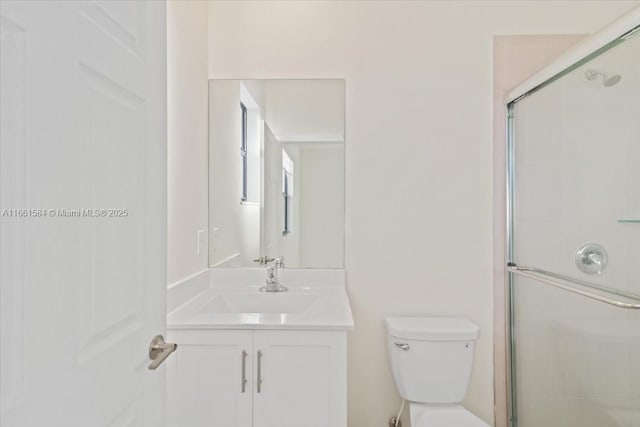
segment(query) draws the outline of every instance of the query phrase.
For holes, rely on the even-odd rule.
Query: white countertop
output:
[[[260,286],[234,285],[224,286],[212,286],[170,312],[168,316],[168,329],[286,329],[309,330],[353,330],[354,323],[348,297],[343,286],[288,286],[290,291],[278,293],[259,292]]]

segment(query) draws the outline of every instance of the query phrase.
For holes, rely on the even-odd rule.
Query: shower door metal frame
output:
[[[506,136],[506,193],[506,253],[505,268],[508,306],[506,311],[508,332],[507,337],[507,343],[508,353],[507,357],[508,403],[508,421],[510,427],[518,427],[517,398],[517,384],[516,365],[517,361],[515,324],[517,315],[515,307],[516,290],[515,285],[515,273],[509,270],[509,266],[515,264],[515,245],[516,184],[515,145],[516,141],[515,128],[515,106],[519,101],[540,90],[612,48],[639,34],[640,30],[640,7],[637,7],[601,31],[595,34],[576,46],[547,67],[513,90],[509,95],[506,101],[506,115],[507,119]]]

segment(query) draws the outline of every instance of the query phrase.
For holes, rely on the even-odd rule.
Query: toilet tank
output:
[[[430,404],[457,404],[463,401],[469,383],[473,362],[475,342],[479,334],[479,327],[467,319],[440,317],[387,317],[386,321],[387,331],[387,345],[391,367],[396,384],[401,396],[411,402]]]

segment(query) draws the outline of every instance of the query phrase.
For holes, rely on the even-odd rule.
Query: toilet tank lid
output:
[[[385,322],[390,335],[394,337],[407,339],[431,341],[445,341],[474,340],[478,338],[479,334],[479,327],[467,319],[450,317],[387,317]]]

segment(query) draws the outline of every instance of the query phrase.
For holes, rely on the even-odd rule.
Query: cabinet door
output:
[[[168,338],[171,342],[176,342],[179,349],[172,360],[168,358],[168,389],[167,393],[168,427],[252,427],[252,368],[253,364],[252,351],[252,331],[169,331]],[[246,382],[243,392],[243,370],[245,374]]]
[[[254,427],[346,427],[346,332],[307,331],[254,331],[255,384],[254,389]]]

